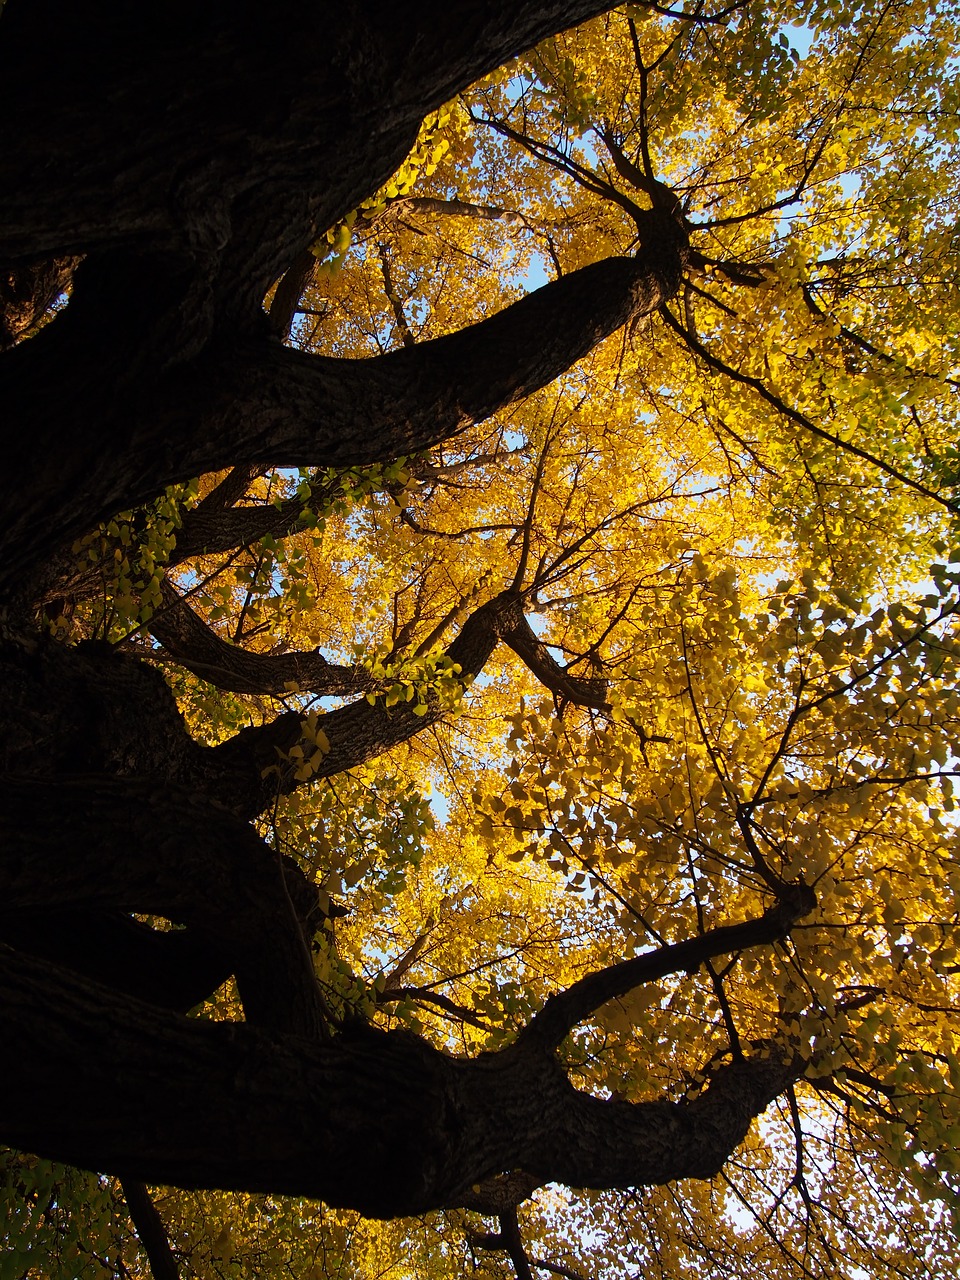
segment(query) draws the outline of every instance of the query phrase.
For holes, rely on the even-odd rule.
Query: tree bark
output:
[[[383,0],[346,4],[331,23],[329,13],[305,0],[282,0],[266,9],[254,0],[215,0],[199,9],[185,0],[146,3],[121,12],[110,0],[93,0],[80,11],[57,0],[7,0],[0,58],[0,118],[11,123],[0,170],[0,235],[8,260],[28,261],[65,252],[94,252],[148,242],[198,258],[207,253],[233,265],[234,287],[252,290],[254,306],[305,245],[304,234],[324,230],[388,178],[403,159],[423,116],[493,69],[546,37],[610,8],[609,0],[496,0],[480,5],[463,0],[420,4],[414,21]],[[35,59],[39,49],[56,72],[38,84]],[[250,269],[262,261],[260,280]]]
[[[611,7],[600,0],[426,0],[412,25],[403,7],[381,0],[346,4],[336,16],[308,0],[61,4],[54,0],[7,0],[0,26],[0,267],[33,282],[34,315],[53,261],[83,255],[69,306],[34,337],[0,356],[0,392],[13,433],[0,541],[0,589],[10,601],[35,569],[98,521],[199,473],[239,467],[204,515],[216,518],[259,466],[343,467],[392,460],[440,443],[555,379],[622,325],[659,307],[676,292],[687,254],[683,225],[651,216],[640,253],[577,270],[471,328],[371,360],[341,360],[289,350],[278,340],[311,242],[381,186],[405,156],[424,114],[535,41]],[[655,975],[649,962],[561,994],[511,1049],[470,1059],[452,1058],[415,1036],[352,1024],[333,1036],[312,968],[308,941],[319,911],[316,890],[236,816],[259,814],[278,790],[264,772],[302,733],[295,714],[208,751],[191,740],[160,675],[102,645],[65,647],[5,632],[0,650],[3,832],[0,1000],[10,1052],[0,1053],[0,1139],[44,1155],[143,1182],[308,1195],[384,1218],[470,1202],[475,1187],[505,1174],[591,1187],[621,1187],[714,1175],[770,1100],[798,1076],[803,1064],[774,1055],[724,1066],[696,1101],[607,1102],[575,1091],[552,1053],[564,1031],[608,996]],[[604,688],[564,673],[524,623],[518,598],[503,596],[476,611],[448,650],[465,675],[478,673],[501,637],[559,694],[603,706]],[[324,772],[341,771],[421,729],[443,711],[434,699],[425,715],[361,703],[330,713]],[[194,990],[177,969],[185,951],[202,960],[204,986],[228,965],[238,978],[247,1024],[190,1020],[114,987],[178,1008]],[[132,926],[131,912],[160,915],[186,928],[187,940],[168,944]],[[262,312],[265,292],[292,268],[273,322]],[[144,968],[115,980],[110,965],[127,946]],[[58,918],[81,949],[75,961],[53,937]],[[723,946],[764,941],[771,929],[722,936]],[[81,937],[102,919],[107,958]],[[37,85],[37,50],[56,72]],[[148,954],[164,952],[166,972],[150,974]],[[679,957],[699,964],[704,943]]]
[[[179,1268],[169,1242],[163,1222],[146,1187],[142,1182],[128,1180],[121,1180],[121,1186],[132,1221],[149,1260],[153,1280],[179,1280]]]
[[[33,263],[19,268],[10,267],[0,273],[0,351],[6,350],[30,335],[40,324],[47,312],[70,287],[74,270],[79,262],[79,257],[63,257]]]
[[[321,695],[360,694],[374,687],[376,682],[366,668],[330,663],[318,650],[283,654],[256,654],[226,642],[200,619],[169,583],[162,583],[162,606],[150,621],[150,631],[163,645],[165,650],[183,666],[220,688],[243,693],[281,695],[294,689]]]
[[[10,464],[29,479],[0,538],[0,584],[11,581],[110,514],[148,501],[169,484],[240,463],[337,468],[391,460],[436,445],[550,382],[633,317],[652,313],[676,291],[683,268],[682,245],[666,238],[634,258],[608,258],[546,285],[499,313],[459,332],[366,360],[335,359],[287,349],[264,335],[210,341],[200,348],[178,333],[191,348],[165,360],[163,333],[124,318],[150,302],[170,324],[170,307],[177,315],[176,278],[168,263],[156,261],[149,279],[142,264],[114,261],[108,289],[101,278],[86,299],[80,274],[72,307],[32,341],[0,359],[0,389],[19,428]]]
[[[0,991],[17,1051],[0,1058],[0,1137],[49,1157],[153,1183],[313,1196],[378,1218],[410,1215],[465,1202],[474,1186],[506,1170],[526,1169],[542,1180],[597,1188],[657,1185],[682,1177],[712,1178],[771,1100],[799,1075],[803,1064],[772,1055],[722,1067],[695,1101],[626,1103],[598,1099],[575,1091],[553,1058],[514,1048],[470,1060],[448,1057],[406,1032],[384,1033],[361,1025],[330,1044],[268,1032],[247,1025],[197,1022],[148,1008],[17,953],[0,953]]]
[[[325,733],[329,746],[307,779],[298,779],[286,755],[304,739],[304,715],[289,711],[262,725],[245,728],[220,745],[206,752],[201,769],[209,770],[209,780],[203,784],[208,793],[239,814],[249,818],[265,811],[280,794],[287,794],[322,777],[331,777],[358,766],[407,740],[443,718],[449,707],[434,689],[425,690],[420,710],[415,710],[416,703],[400,702],[388,707],[381,696],[372,703],[365,697],[318,716],[315,727]],[[463,690],[484,668],[500,640],[504,640],[526,663],[533,674],[559,696],[586,706],[605,706],[605,682],[572,676],[561,668],[536,638],[524,616],[522,596],[507,590],[473,611],[444,654],[459,671],[451,680]],[[245,674],[252,677],[259,656],[246,654]],[[302,670],[309,675],[312,655],[287,655],[302,663]],[[273,679],[273,658],[261,658],[266,678]],[[316,673],[323,679],[323,667]]]
[[[716,955],[780,941],[786,937],[796,920],[812,911],[816,904],[815,894],[806,884],[784,885],[780,900],[759,917],[734,924],[718,926],[699,935],[619,962],[586,975],[564,991],[551,996],[521,1034],[521,1041],[547,1049],[556,1049],[572,1028],[608,1001],[625,995],[640,984],[657,981],[668,974],[684,970],[695,972],[700,965]]]
[[[51,0],[9,0],[0,47],[0,178],[0,268],[85,253],[70,308],[37,339],[5,355],[0,382],[22,449],[8,463],[22,477],[13,524],[2,547],[4,565],[33,563],[55,549],[47,532],[54,509],[61,542],[85,531],[105,514],[146,501],[168,482],[239,462],[284,463],[292,453],[376,461],[398,451],[389,439],[374,445],[380,414],[367,421],[367,438],[357,442],[355,417],[341,442],[350,389],[269,343],[262,303],[266,291],[322,233],[378,188],[402,161],[425,113],[527,46],[609,7],[594,0],[433,4],[420,8],[416,25],[384,3],[352,4],[332,24],[322,7],[292,0],[277,5],[149,3],[121,12],[107,0],[78,8]],[[291,395],[288,416],[308,412],[298,440],[276,439],[275,394]],[[448,430],[406,429],[386,418],[387,435],[439,439]],[[36,50],[59,71],[36,93]],[[333,411],[332,436],[319,429],[315,414]],[[253,392],[250,414],[231,412]],[[209,448],[221,430],[224,449]]]
[[[0,942],[138,999],[184,1014],[211,997],[234,972],[235,964],[227,949],[196,928],[158,930],[120,911],[85,907],[61,908],[46,906],[38,909],[0,910]]]
[[[0,783],[0,827],[5,855],[0,864],[0,891],[5,910],[34,912],[79,906],[156,915],[197,930],[217,952],[229,958],[249,1022],[317,1036],[325,1029],[325,1013],[313,972],[309,938],[322,922],[318,892],[291,861],[278,858],[243,821],[191,792],[153,780],[100,778],[95,776],[44,781],[5,778]]]

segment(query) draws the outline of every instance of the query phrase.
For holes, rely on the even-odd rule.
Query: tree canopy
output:
[[[8,0],[0,15],[0,378],[10,458],[0,531],[1,1117],[0,1277],[504,1276],[947,1277],[960,1271],[960,883],[956,807],[960,577],[958,173],[960,9],[930,0],[605,5],[587,0],[423,4],[413,24],[396,4],[142,4]]]

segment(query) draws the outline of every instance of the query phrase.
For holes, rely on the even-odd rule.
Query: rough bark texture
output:
[[[375,682],[365,668],[331,663],[318,651],[269,655],[255,654],[224,641],[195,614],[167,581],[162,586],[162,607],[151,620],[150,631],[180,664],[220,688],[244,693],[281,694],[294,688],[323,695],[353,694],[370,690]]]
[[[553,283],[470,329],[369,361],[338,360],[291,351],[280,343],[313,240],[379,187],[404,157],[424,114],[519,51],[608,7],[602,0],[451,0],[419,5],[414,24],[403,6],[371,0],[339,7],[335,23],[315,0],[222,3],[7,0],[0,23],[0,298],[4,311],[0,372],[8,450],[0,544],[0,752],[0,1010],[9,1051],[0,1055],[0,1139],[42,1154],[145,1182],[309,1194],[385,1217],[477,1201],[476,1184],[528,1188],[546,1180],[617,1187],[714,1174],[764,1107],[800,1070],[775,1056],[725,1066],[696,1102],[607,1103],[574,1091],[553,1054],[566,1029],[627,982],[620,968],[555,1001],[514,1048],[468,1061],[441,1054],[416,1037],[332,1023],[314,979],[309,950],[320,909],[316,890],[244,824],[296,780],[269,770],[302,732],[294,714],[208,750],[191,739],[160,674],[130,656],[96,643],[70,649],[22,628],[30,606],[91,588],[64,568],[63,546],[107,517],[203,471],[235,468],[184,528],[179,554],[232,547],[295,522],[298,510],[234,509],[256,469],[283,464],[323,468],[390,460],[448,438],[553,379],[622,324],[656,309],[677,290],[686,254],[682,224],[653,210],[637,257],[600,262]],[[465,675],[476,674],[503,639],[559,697],[604,706],[604,684],[565,673],[525,623],[520,597],[499,596],[471,614],[447,651]],[[154,630],[171,654],[228,688],[270,690],[289,677],[318,685],[331,671],[315,655],[281,655],[271,664],[228,652],[180,602],[170,599]],[[360,700],[323,718],[330,745],[321,773],[346,769],[425,727],[442,713],[434,699],[425,716]],[[785,934],[796,912],[783,911],[688,947],[681,964]],[[180,1016],[231,972],[237,977],[248,1023],[219,1025]],[[31,337],[71,266],[79,257],[70,305]],[[671,970],[673,955],[630,972],[631,983]],[[183,927],[170,934],[131,919],[156,914]],[[365,688],[359,673],[340,671],[338,692]],[[266,291],[282,277],[270,319],[261,308]]]
[[[2,956],[2,988],[19,1051],[0,1062],[2,1129],[8,1140],[52,1156],[151,1182],[307,1194],[375,1216],[392,1217],[464,1202],[474,1186],[505,1169],[525,1168],[540,1178],[576,1186],[623,1187],[715,1175],[757,1114],[797,1076],[800,1066],[773,1057],[732,1064],[717,1072],[709,1088],[693,1103],[604,1101],[576,1092],[551,1056],[511,1050],[470,1060],[447,1057],[406,1032],[384,1033],[362,1025],[346,1030],[332,1045],[246,1026],[179,1019],[70,978],[36,960],[12,953]],[[93,1022],[101,1031],[78,1062],[67,1051]]]
[[[176,1258],[171,1249],[162,1220],[144,1184],[129,1180],[121,1180],[121,1188],[125,1197],[130,1215],[148,1257],[154,1280],[178,1280],[179,1270]]]

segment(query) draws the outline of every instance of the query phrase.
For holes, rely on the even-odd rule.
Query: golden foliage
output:
[[[416,1030],[459,1053],[502,1046],[554,992],[591,969],[762,912],[775,882],[804,879],[819,901],[784,945],[733,956],[611,1002],[572,1034],[562,1053],[578,1087],[631,1099],[694,1096],[716,1061],[746,1045],[783,1043],[808,1061],[803,1080],[768,1111],[718,1179],[618,1194],[543,1190],[520,1211],[529,1254],[590,1275],[954,1276],[960,1106],[957,819],[957,378],[957,11],[920,0],[884,4],[736,5],[711,22],[630,5],[538,48],[429,120],[410,162],[316,250],[324,265],[305,296],[293,337],[304,349],[357,358],[445,334],[492,313],[542,279],[637,246],[636,208],[648,208],[653,174],[681,199],[696,257],[671,311],[613,337],[551,387],[425,456],[338,477],[273,472],[254,479],[244,502],[266,506],[301,495],[300,531],[178,565],[169,575],[216,634],[257,654],[312,650],[371,672],[384,707],[447,698],[446,718],[347,775],[315,780],[326,749],[315,718],[333,703],[293,689],[285,698],[222,693],[164,659],[191,726],[211,742],[289,707],[314,716],[292,795],[280,797],[265,830],[349,910],[318,942],[317,970],[333,1005]],[[457,1276],[471,1263],[470,1214],[378,1226],[306,1203],[169,1193],[161,1204],[187,1275]],[[513,584],[539,637],[572,674],[608,680],[608,706],[584,710],[552,696],[503,645],[469,688],[441,658],[470,611]],[[131,539],[121,518],[81,552],[94,560],[116,544],[108,597],[72,620],[77,630],[135,642],[146,635],[172,530],[168,502]],[[182,515],[222,477],[171,498]],[[480,1271],[502,1274],[503,1256],[479,1253]],[[17,1274],[41,1274],[24,1254]]]

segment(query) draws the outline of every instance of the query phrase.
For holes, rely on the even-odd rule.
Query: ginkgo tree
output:
[[[455,3],[426,7],[412,27],[395,6],[170,6],[137,12],[10,0],[0,16],[0,119],[19,118],[0,159],[2,382],[13,455],[2,526],[2,1113],[4,1276],[514,1275],[945,1276],[958,1272],[960,887],[955,806],[959,587],[957,422],[957,9],[940,3],[645,5]],[[38,51],[61,71],[37,80]]]

